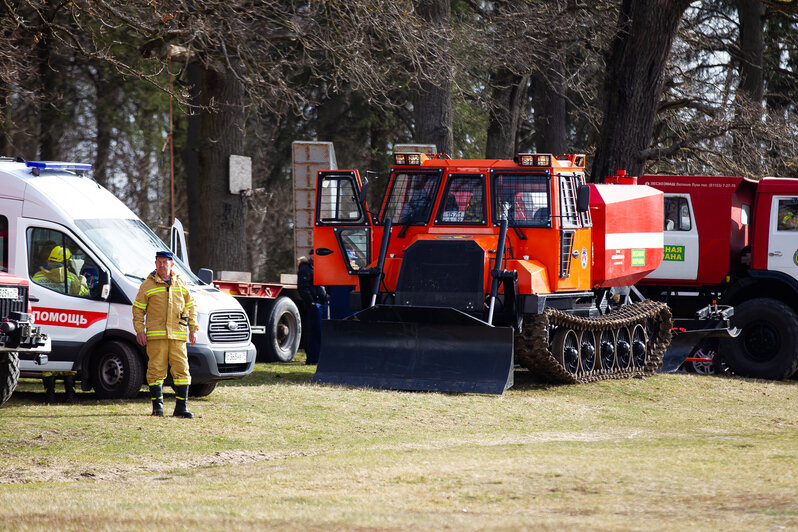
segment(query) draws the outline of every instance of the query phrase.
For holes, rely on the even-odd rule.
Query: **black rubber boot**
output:
[[[188,392],[188,385],[174,386],[176,399],[176,403],[173,417],[179,417],[189,419],[193,419],[194,415],[188,410],[186,404]]]
[[[69,403],[73,403],[75,400],[75,379],[74,375],[68,375],[64,377],[64,385],[66,397],[66,401]]]
[[[163,402],[162,385],[150,385],[149,387],[153,406],[152,415],[153,416],[163,417]]]
[[[42,379],[46,394],[45,397],[45,404],[51,404],[55,402],[55,376],[47,376]]]

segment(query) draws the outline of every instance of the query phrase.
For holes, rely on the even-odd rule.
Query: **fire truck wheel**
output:
[[[119,341],[109,341],[100,345],[95,351],[91,368],[93,385],[96,394],[102,398],[135,398],[143,384],[145,368],[135,349],[126,343]]]
[[[741,329],[739,337],[721,340],[720,352],[724,360],[735,374],[747,377],[770,379],[786,379],[798,370],[798,316],[790,307],[779,301],[767,298],[759,298],[743,302],[735,307],[732,324]]]
[[[258,352],[258,360],[270,362],[290,362],[294,357],[298,349],[301,336],[301,321],[299,311],[293,301],[287,297],[279,297],[271,310],[265,335],[253,335],[253,340]]]
[[[17,385],[19,374],[19,360],[16,352],[7,352],[5,353],[0,353],[0,406],[2,406],[11,396]]]

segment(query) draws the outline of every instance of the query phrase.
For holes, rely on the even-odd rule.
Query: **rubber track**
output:
[[[672,317],[667,305],[649,300],[628,305],[603,316],[591,317],[580,317],[552,309],[546,309],[544,313],[525,316],[522,331],[515,334],[514,343],[515,361],[548,382],[573,384],[612,379],[620,379],[644,376],[653,374],[661,367],[664,353],[671,340]],[[616,330],[623,326],[631,328],[640,323],[647,333],[648,339],[645,364],[640,367],[635,367],[633,362],[627,369],[614,368],[609,370],[599,369],[584,373],[580,369],[576,375],[570,373],[559,363],[551,351],[550,336],[556,329],[566,327],[581,335],[582,331],[590,330],[599,333],[608,330]],[[596,366],[600,365],[600,349],[597,345]]]
[[[7,353],[0,353],[0,406],[6,402],[11,396],[17,385],[19,374],[19,362],[17,352],[9,352]]]

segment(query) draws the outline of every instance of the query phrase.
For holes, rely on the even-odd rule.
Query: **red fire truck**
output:
[[[643,175],[638,181],[665,193],[664,259],[660,267],[638,285],[648,297],[667,302],[676,318],[691,316],[699,309],[715,302],[735,307],[732,322],[741,331],[737,337],[708,341],[699,348],[711,358],[716,369],[725,364],[738,375],[771,379],[787,378],[798,372],[798,179],[782,178],[764,178],[758,181],[736,177]]]

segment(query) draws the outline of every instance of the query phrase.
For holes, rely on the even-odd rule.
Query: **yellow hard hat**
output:
[[[65,258],[68,260],[71,258],[71,252],[66,248],[59,246],[55,246],[51,252],[48,259],[49,262],[64,262]],[[66,257],[63,257],[65,253]]]

